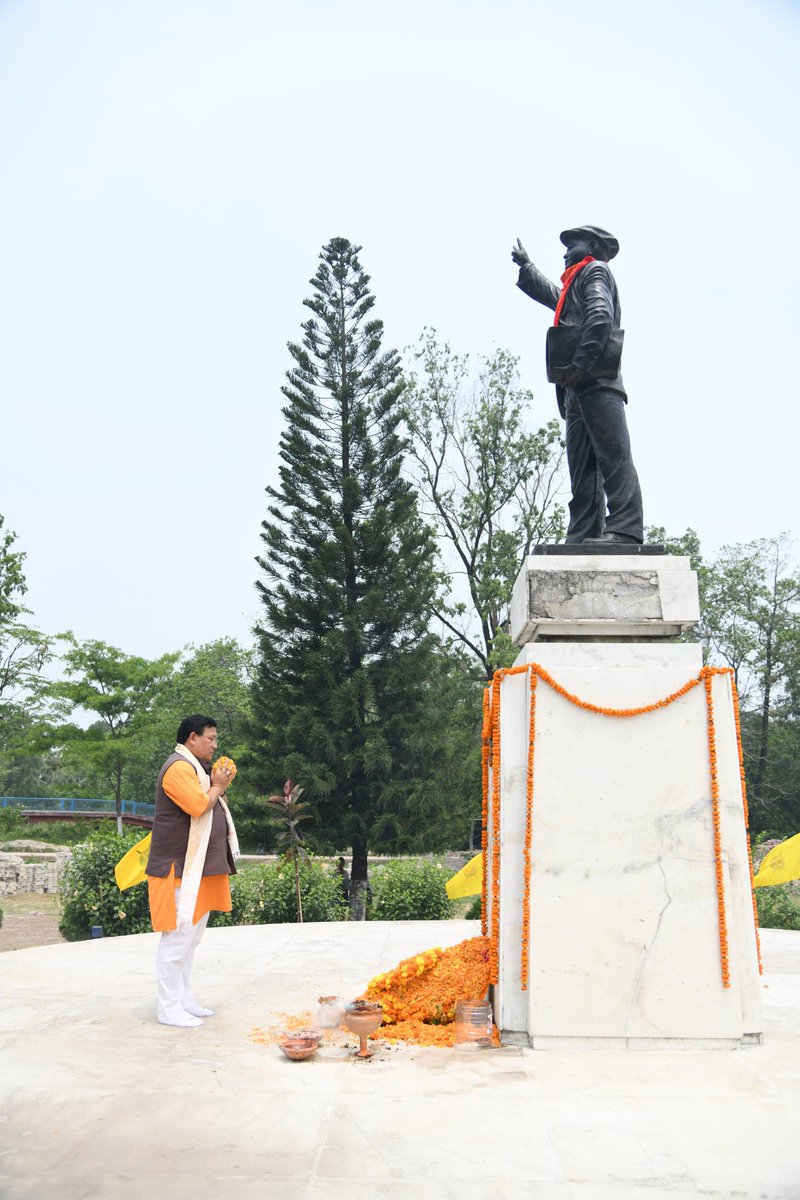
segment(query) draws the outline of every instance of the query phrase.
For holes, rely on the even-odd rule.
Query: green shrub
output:
[[[3,910],[1,906],[0,908],[0,928],[2,928],[3,922]]]
[[[93,831],[86,843],[75,847],[71,861],[66,865],[60,888],[61,917],[58,930],[68,941],[83,940],[90,938],[92,926],[101,925],[106,937],[151,931],[147,886],[144,882],[121,893],[115,882],[114,868],[119,859],[144,835],[138,828],[119,837],[113,829],[104,828]]]
[[[782,884],[756,888],[755,893],[760,927],[796,930],[800,930],[800,905],[791,884]]]
[[[294,868],[290,862],[257,866],[245,869],[231,879],[232,913],[212,913],[211,925],[245,925],[296,922],[296,902]],[[345,919],[347,910],[342,898],[340,880],[334,869],[311,858],[309,862],[300,864],[300,883],[304,921],[332,921]]]
[[[10,806],[0,808],[0,842],[15,840],[30,836],[27,831],[27,827],[21,816],[18,808]]]
[[[45,842],[49,844],[72,845],[85,842],[99,830],[115,830],[116,826],[115,818],[109,817],[102,820],[83,819],[79,820],[36,821],[21,817],[19,808],[8,806],[0,809],[0,842],[23,839]],[[146,830],[141,829],[138,837],[144,837]]]
[[[116,819],[109,817],[101,820],[72,820],[68,819],[56,821],[25,821],[23,837],[48,843],[71,846],[84,843],[99,832],[116,832]],[[143,828],[127,827],[136,832],[135,840],[139,840],[146,835],[147,830]]]
[[[451,903],[446,895],[445,884],[454,874],[441,864],[426,860],[414,861],[402,861],[398,860],[375,869],[372,880],[373,900],[369,918],[376,920],[435,920],[448,919],[451,914]]]

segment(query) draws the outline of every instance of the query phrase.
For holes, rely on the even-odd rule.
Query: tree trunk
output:
[[[352,850],[351,877],[349,891],[350,921],[362,921],[366,919],[366,909],[368,882],[367,867],[367,844],[365,838],[355,838],[353,842]]]
[[[766,779],[768,756],[770,714],[771,704],[772,664],[772,639],[769,635],[766,645],[766,654],[764,672],[764,683],[760,730],[758,761],[754,787],[755,798],[763,804],[763,796]]]
[[[349,913],[351,921],[366,921],[367,890],[367,881],[351,879],[349,890]]]

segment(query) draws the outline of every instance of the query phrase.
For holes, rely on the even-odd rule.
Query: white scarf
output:
[[[209,842],[213,818],[213,807],[197,817],[192,817],[180,888],[180,898],[177,915],[177,929],[182,930],[191,927]],[[174,750],[193,766],[204,793],[208,793],[211,786],[209,777],[199,760],[183,744],[177,744]],[[226,817],[228,842],[234,861],[239,858],[240,852],[233,820],[224,799],[220,796],[218,802]]]

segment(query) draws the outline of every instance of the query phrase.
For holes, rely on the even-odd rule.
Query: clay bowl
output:
[[[284,1035],[284,1040],[293,1041],[299,1039],[310,1039],[316,1041],[319,1045],[324,1041],[325,1033],[322,1029],[309,1027],[290,1031],[286,1031]]]
[[[288,1058],[294,1061],[301,1061],[306,1059],[313,1055],[317,1049],[319,1043],[316,1039],[309,1037],[294,1037],[280,1042],[280,1049]]]

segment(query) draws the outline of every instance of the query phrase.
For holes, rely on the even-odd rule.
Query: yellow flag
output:
[[[773,848],[765,857],[754,880],[754,886],[758,887],[771,886],[800,879],[800,833]]]
[[[152,834],[149,833],[132,847],[115,866],[115,877],[118,888],[123,891],[145,880],[145,869],[149,856]]]
[[[445,884],[448,897],[453,899],[482,894],[482,873],[483,856],[481,852],[468,863],[454,876]]]

